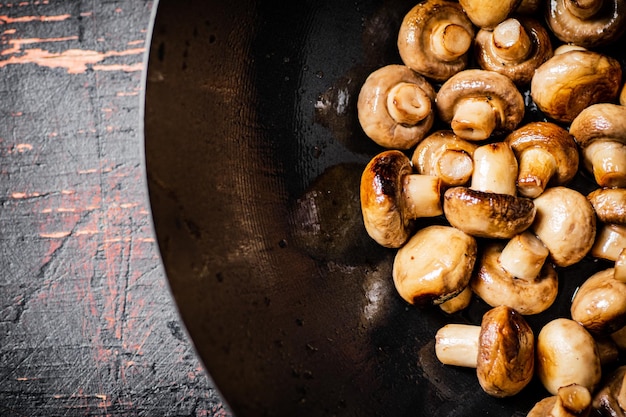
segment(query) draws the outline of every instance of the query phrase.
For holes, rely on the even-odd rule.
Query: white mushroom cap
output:
[[[539,378],[544,386],[551,394],[556,395],[560,387],[578,383],[593,392],[600,381],[601,375],[601,366],[599,354],[596,343],[590,333],[578,323],[572,320],[564,318],[558,318],[546,324],[541,330],[537,338],[536,351],[537,355],[536,370]]]

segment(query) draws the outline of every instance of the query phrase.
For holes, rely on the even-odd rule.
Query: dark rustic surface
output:
[[[0,416],[230,416],[201,367],[179,321],[159,258],[150,217],[144,174],[141,120],[142,69],[153,2],[142,0],[88,1],[74,0],[34,0],[13,2],[0,1],[0,84],[2,92],[0,103],[0,268]]]

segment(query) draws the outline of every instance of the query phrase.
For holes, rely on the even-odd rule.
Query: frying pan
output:
[[[359,88],[369,73],[386,64],[399,62],[395,38],[402,18],[415,1],[391,0],[338,1],[322,0],[291,2],[239,0],[219,1],[189,0],[160,0],[154,25],[146,79],[145,150],[148,184],[158,244],[175,301],[197,351],[216,386],[237,416],[522,416],[547,393],[536,380],[513,399],[493,399],[481,391],[474,370],[443,366],[434,357],[434,334],[446,322],[478,323],[487,307],[476,299],[465,312],[449,317],[437,309],[410,307],[397,295],[390,278],[394,251],[377,246],[364,232],[359,206],[358,185],[362,168],[380,149],[365,137],[357,122],[355,104]],[[551,318],[569,315],[570,298],[577,286],[595,271],[611,265],[587,259],[580,264],[560,271],[561,295],[548,312],[527,318],[536,332]],[[588,177],[579,176],[573,185],[584,193],[594,188]],[[527,119],[542,119],[539,113],[530,109]]]

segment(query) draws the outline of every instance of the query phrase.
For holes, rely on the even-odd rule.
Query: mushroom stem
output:
[[[403,195],[405,206],[405,218],[412,219],[416,219],[422,217],[433,217],[443,214],[442,204],[441,206],[440,179],[436,176],[415,174],[407,175],[403,178]]]
[[[514,154],[509,145],[505,142],[496,142],[490,144],[484,145],[477,148],[474,153],[474,170],[470,188],[477,191],[488,192],[515,196],[517,192],[516,186],[516,182],[518,174],[518,164]]]
[[[501,23],[494,28],[492,41],[494,50],[497,56],[506,61],[517,62],[524,60],[530,53],[532,46],[532,42],[526,31],[517,19],[511,18]]]
[[[592,398],[589,389],[581,385],[575,384],[571,384],[558,389],[556,397],[556,401],[551,413],[550,416],[555,417],[570,417],[574,415],[579,415],[588,410],[591,405]]]
[[[431,100],[424,90],[414,83],[400,82],[391,88],[387,96],[387,108],[390,116],[398,123],[408,125],[414,125],[423,120],[431,114],[432,108]]]
[[[448,324],[438,330],[435,339],[435,353],[440,362],[444,364],[472,368],[476,368],[478,359],[480,331],[480,326],[463,324]]]
[[[514,277],[521,279],[530,281],[535,279],[539,274],[549,254],[548,250],[540,240],[536,236],[529,232],[525,232],[516,236],[509,241],[503,249],[499,257],[500,264],[502,268]]]
[[[468,285],[464,290],[454,297],[438,305],[442,311],[451,314],[458,312],[468,307],[472,299],[473,292]]]
[[[465,184],[471,178],[473,171],[473,160],[471,155],[464,151],[459,149],[446,149],[441,155],[436,165],[437,174],[446,184],[458,185]]]
[[[622,380],[622,382],[616,398],[619,405],[622,410],[626,410],[626,374],[625,374]]]
[[[598,13],[601,8],[603,4],[603,0],[565,0],[565,8],[573,15],[577,17],[582,20],[587,20],[591,18]]]
[[[472,43],[473,37],[463,26],[448,22],[443,22],[436,26],[431,37],[431,47],[434,54],[440,59],[444,61],[452,61],[457,59],[466,53],[469,49]]]
[[[614,278],[618,281],[626,283],[626,248],[623,248],[620,252],[615,262],[614,269]]]
[[[626,187],[626,145],[617,141],[600,139],[593,142],[583,149],[583,155],[585,164],[590,171],[592,171],[596,181],[600,186],[607,187]]]
[[[553,155],[545,149],[540,147],[534,147],[524,150],[519,157],[519,172],[517,182],[517,187],[520,194],[526,197],[533,198],[538,197],[545,189],[548,183],[557,170],[557,163]]]
[[[593,257],[616,261],[620,255],[622,249],[626,247],[626,226],[611,224],[604,224],[598,231],[593,245],[590,251],[590,253]]]
[[[487,139],[497,126],[497,117],[496,112],[487,98],[477,98],[470,97],[460,100],[455,110],[451,125],[452,129],[456,135],[463,139],[476,141]]]

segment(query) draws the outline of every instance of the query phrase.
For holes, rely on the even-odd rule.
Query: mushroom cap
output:
[[[572,122],[583,109],[596,103],[613,101],[617,97],[621,84],[622,70],[619,62],[613,58],[596,52],[584,50],[571,50],[564,53],[556,54],[537,68],[531,82],[531,97],[541,111],[551,118],[561,122]]]
[[[478,145],[460,138],[450,130],[439,130],[432,133],[422,140],[417,146],[411,158],[413,166],[418,173],[428,175],[438,175],[436,167],[437,163],[434,159],[438,158],[444,151],[448,150],[461,152],[466,154],[471,158]],[[451,186],[462,185],[457,183],[451,184],[445,181],[447,180],[442,178],[444,185]]]
[[[505,242],[491,242],[484,247],[483,252],[478,262],[477,271],[473,276],[470,283],[473,292],[489,305],[493,307],[501,305],[505,305],[524,315],[537,314],[544,311],[552,305],[558,293],[558,275],[551,263],[544,263],[539,276],[532,281],[516,278],[503,269],[499,262],[499,257],[505,245]]]
[[[479,382],[484,391],[495,397],[506,397],[514,395],[521,391],[532,379],[534,370],[534,356],[535,348],[533,331],[521,314],[506,306],[499,306],[488,311],[482,318],[479,340],[479,348],[477,366],[477,374]]]
[[[403,65],[387,65],[371,73],[367,78],[360,90],[357,104],[359,121],[366,135],[383,147],[398,149],[407,149],[411,148],[426,136],[434,123],[435,91],[429,82],[422,76]],[[387,97],[393,87],[401,83],[413,84],[425,94],[430,100],[430,107],[429,114],[424,118],[413,124],[400,123],[391,116],[387,104]],[[407,107],[416,106],[414,102],[403,103]],[[394,97],[396,101],[402,97]]]
[[[492,28],[504,20],[518,7],[522,0],[506,0],[495,2],[492,0],[459,0],[459,2],[465,12],[473,23],[477,26],[483,28]]]
[[[531,199],[509,195],[477,191],[467,187],[450,187],[444,194],[444,214],[451,225],[469,234],[477,237],[498,238],[509,239],[530,227],[535,217],[535,207]]]
[[[609,103],[598,103],[590,106],[581,111],[572,122],[569,131],[573,135],[580,147],[585,148],[593,141],[598,139],[615,141],[626,145],[626,106]]]
[[[524,60],[517,62],[508,62],[499,58],[493,48],[493,30],[482,29],[476,34],[475,41],[475,54],[478,65],[483,69],[497,72],[507,76],[511,79],[518,85],[525,85],[530,83],[536,69],[554,55],[549,33],[540,22],[535,19],[528,17],[518,17],[517,19],[525,30],[531,41],[532,46],[528,56]]]
[[[362,173],[360,187],[360,195],[361,207],[365,228],[369,235],[382,246],[394,248],[402,246],[412,232],[412,222],[403,215],[404,208],[401,196],[403,187],[403,177],[412,173],[412,167],[407,156],[398,150],[389,150],[381,153],[372,158]]]
[[[588,331],[574,320],[563,318],[557,318],[546,324],[539,333],[536,344],[536,372],[543,385],[551,394],[556,395],[560,387],[576,383],[585,386],[591,393],[600,381],[601,375],[601,364],[596,342]]]
[[[571,307],[571,317],[593,334],[609,334],[620,329],[626,325],[626,283],[614,279],[614,267],[598,272],[591,276],[580,286],[575,295]]]
[[[441,22],[448,22],[459,26],[466,30],[470,38],[474,38],[474,27],[458,3],[445,0],[428,0],[416,4],[404,17],[399,32],[397,44],[399,53],[403,63],[415,71],[431,79],[438,81],[444,81],[454,74],[466,68],[472,48],[457,58],[448,61],[440,59],[433,54],[431,48],[431,36]]]
[[[590,202],[578,191],[562,186],[557,186],[548,189],[533,201],[536,208],[536,215],[532,227],[534,232],[549,250],[550,256],[555,264],[563,267],[573,265],[585,257],[593,245],[596,233],[596,217]]]
[[[487,98],[496,112],[498,121],[497,131],[511,131],[520,123],[524,116],[525,106],[523,97],[511,79],[506,76],[496,72],[477,69],[468,69],[455,74],[442,85],[436,96],[436,104],[439,115],[443,122],[449,123],[453,120],[457,106],[462,99],[469,98]]]
[[[417,231],[403,247],[399,249],[394,260],[392,275],[396,289],[401,297],[410,304],[420,305],[439,304],[461,293],[468,285],[477,255],[477,243],[474,238],[453,227],[441,225],[431,225]]]
[[[562,185],[572,180],[578,171],[579,159],[579,153],[578,148],[573,136],[565,129],[551,122],[531,122],[510,133],[505,140],[511,147],[517,158],[524,150],[534,147],[541,147],[552,154],[556,162],[557,170],[555,174],[551,179],[552,185]]]
[[[626,225],[626,189],[622,188],[599,188],[586,195],[591,204],[599,220],[604,223]]]
[[[626,28],[626,2],[622,0],[603,0],[601,8],[597,14],[588,19],[581,19],[570,12],[565,4],[567,0],[552,0],[547,2],[546,21],[553,33],[563,42],[576,44],[587,48],[591,48],[612,43],[621,36]]]

